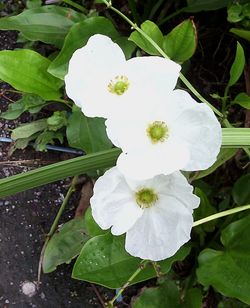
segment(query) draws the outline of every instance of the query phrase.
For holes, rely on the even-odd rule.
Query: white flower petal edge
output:
[[[66,89],[67,94],[82,110],[85,115],[91,117],[97,116],[107,118],[123,117],[131,112],[131,108],[135,108],[140,109],[144,102],[145,94],[145,90],[151,89],[152,94],[164,90],[166,92],[173,90],[178,79],[181,66],[170,60],[154,56],[132,58],[127,62],[121,48],[108,37],[98,34],[91,37],[85,46],[75,51],[69,63],[68,73],[65,77]]]
[[[126,232],[125,248],[127,252],[134,256],[155,261],[163,260],[175,254],[181,246],[189,240],[193,222],[192,211],[199,206],[199,198],[192,193],[193,188],[179,171],[167,176],[161,175],[145,181],[131,181],[127,182],[122,174],[118,171],[117,167],[113,167],[101,177],[97,180],[94,190],[94,194],[90,201],[94,218],[101,228],[106,229],[112,226],[111,231],[115,236]]]
[[[153,151],[149,149],[145,149],[144,151],[133,151],[126,153],[121,153],[118,158],[117,162],[117,166],[120,172],[129,179],[142,180],[149,179],[160,174],[164,174],[167,175],[172,173],[183,168],[188,163],[190,154],[185,144],[181,144],[180,142],[170,142],[165,146],[161,148],[161,147]]]
[[[116,67],[119,72],[119,68],[126,60],[121,48],[108,37],[100,34],[96,34],[91,37],[90,38],[85,46],[75,51],[72,56],[69,62],[68,72],[65,77],[66,93],[82,110],[85,115],[90,117],[101,116],[106,116],[107,113],[105,109],[107,108],[103,102],[105,98],[101,98],[104,87],[109,85],[103,85],[103,76],[115,75]],[[99,100],[96,102],[96,95],[99,94]]]
[[[116,168],[112,168],[106,172],[104,176],[99,177],[95,184],[94,188],[94,192],[93,196],[90,201],[92,209],[92,213],[93,217],[98,224],[102,229],[108,229],[112,226],[111,230],[114,235],[119,235],[125,233],[135,222],[143,213],[142,209],[136,205],[133,201],[133,195],[129,187],[123,178],[122,174]]]
[[[178,90],[179,91],[173,91],[175,102],[180,104],[184,101],[189,102],[190,108],[184,109],[182,113],[181,112],[172,126],[173,134],[176,140],[182,140],[187,144],[190,154],[190,158],[188,162],[182,170],[188,171],[203,170],[207,169],[215,162],[221,146],[222,140],[222,133],[221,126],[210,107],[203,103],[196,103],[187,92]]]

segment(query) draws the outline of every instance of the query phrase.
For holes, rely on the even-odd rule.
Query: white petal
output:
[[[165,144],[156,148],[153,147],[158,145],[152,145],[152,148],[148,148],[145,152],[145,148],[142,148],[141,151],[132,151],[127,153],[123,153],[118,157],[117,164],[118,169],[123,173],[125,177],[129,179],[142,180],[148,179],[160,174],[164,174],[167,175],[172,173],[183,168],[187,163],[189,159],[189,153],[184,143],[182,144],[178,142],[168,142]]]
[[[137,149],[142,150],[142,148],[151,147],[151,142],[147,135],[147,121],[143,118],[138,117],[134,117],[131,113],[129,114],[123,114],[122,120],[118,115],[116,118],[108,119],[105,121],[106,127],[107,135],[114,145],[121,147],[122,150],[126,152],[131,149],[136,151]],[[128,121],[129,118],[129,123]]]
[[[114,235],[118,235],[122,234],[132,227],[138,218],[142,215],[143,211],[136,203],[134,199],[134,195],[128,186],[123,176],[118,171],[116,167],[112,168],[96,181],[94,188],[94,194],[90,201],[92,209],[92,213],[93,217],[98,224],[102,229],[107,229],[113,226],[111,231]]]
[[[179,116],[171,127],[172,131],[172,136],[177,140],[185,142],[190,152],[190,159],[186,165],[182,170],[192,171],[199,170],[203,170],[208,168],[215,162],[221,146],[221,127],[216,117],[211,109],[206,105],[202,103],[194,103],[193,107],[184,110]]]
[[[80,107],[81,107],[86,116],[105,116],[106,114],[102,96],[100,92],[105,92],[104,89],[106,89],[109,81],[110,76],[116,76],[117,70],[119,71],[119,67],[126,63],[125,57],[120,47],[108,37],[103,35],[98,34],[91,37],[85,46],[75,51],[69,63],[69,68],[68,73],[65,77],[66,91],[68,96]],[[100,95],[96,97],[96,92]]]
[[[151,260],[156,261],[162,260],[173,256],[183,244],[189,240],[193,222],[192,212],[182,203],[182,201],[171,196],[161,195],[158,203],[150,208],[144,210],[142,217],[138,219],[134,225],[126,234],[125,249],[133,256]]]
[[[133,76],[135,76],[136,81],[140,76],[138,87],[146,89],[150,88],[156,93],[164,88],[164,92],[172,91],[176,85],[179,74],[181,67],[180,65],[168,59],[162,57],[152,56],[148,56],[146,57],[139,57],[133,58],[127,61],[127,66],[132,80],[134,79]]]
[[[167,187],[164,188],[166,189],[161,189],[160,192],[161,194],[165,194],[174,196],[182,202],[189,210],[193,210],[199,206],[200,200],[197,196],[192,193],[193,191],[193,186],[189,184],[187,180],[183,174],[178,171],[171,174]]]

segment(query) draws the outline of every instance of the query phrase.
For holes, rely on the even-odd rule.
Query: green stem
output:
[[[224,96],[222,100],[222,112],[224,116],[226,115],[227,105],[227,101],[229,89],[229,85],[227,85],[224,92]]]
[[[150,261],[144,260],[140,263],[140,265],[136,271],[135,271],[124,285],[119,291],[109,303],[112,308],[113,306],[113,305],[116,300],[130,284],[134,279],[145,267],[148,263]]]
[[[75,190],[75,187],[77,183],[78,176],[74,176],[74,177],[69,188],[65,197],[55,218],[49,232],[46,236],[46,239],[42,248],[42,249],[39,262],[38,271],[38,283],[40,283],[41,272],[44,255],[46,248],[51,238],[56,231],[62,214],[72,194]]]
[[[82,6],[70,0],[62,0],[63,2],[77,9],[83,13],[86,14],[88,13],[88,10]]]
[[[197,226],[208,222],[225,216],[231,215],[238,212],[244,211],[250,209],[250,204],[242,206],[236,208],[224,211],[209,216],[202,219],[198,220],[193,223],[193,227],[195,227]]]
[[[77,182],[78,176],[75,176],[72,181],[70,186],[64,199],[58,212],[54,221],[48,234],[47,235],[47,240],[49,240],[56,230],[60,219],[63,212],[69,200],[69,199],[74,191],[75,191],[75,187]]]
[[[165,52],[161,49],[159,45],[152,40],[143,30],[130,20],[130,19],[117,9],[112,6],[111,2],[105,1],[107,0],[102,0],[107,6],[107,8],[109,8],[115,12],[125,20],[137,31],[149,42],[151,43],[151,44],[164,58],[169,59],[169,58]],[[196,97],[204,103],[206,103],[218,116],[223,117],[223,114],[208,102],[192,85],[181,72],[180,74],[180,78],[182,81]]]

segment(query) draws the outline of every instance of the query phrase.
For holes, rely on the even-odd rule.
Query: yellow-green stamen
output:
[[[129,86],[129,81],[127,77],[125,76],[116,76],[113,81],[112,79],[108,85],[108,91],[112,93],[120,96],[121,95],[125,93],[123,92],[126,92]]]
[[[148,208],[154,205],[158,199],[158,196],[153,189],[147,188],[143,188],[141,189],[135,193],[135,198],[137,203],[142,209],[147,208]]]
[[[168,132],[168,128],[165,122],[161,121],[156,121],[149,125],[146,131],[148,136],[152,142],[153,143],[163,142],[167,139],[169,135]]]

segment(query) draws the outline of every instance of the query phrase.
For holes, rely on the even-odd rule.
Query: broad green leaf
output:
[[[99,235],[101,235],[109,231],[105,230],[102,230],[99,226],[94,220],[92,214],[92,212],[91,207],[89,207],[86,212],[84,216],[85,218],[86,229],[88,234],[92,237]]]
[[[197,271],[198,281],[206,287],[210,285],[222,294],[229,297],[233,297],[237,298],[246,304],[250,304],[250,256],[250,240],[249,233],[250,215],[249,215],[242,219],[232,223],[222,231],[221,239],[224,249],[222,250],[206,249],[201,252],[198,259],[199,261],[199,267]]]
[[[20,100],[10,104],[8,106],[8,110],[4,112],[0,113],[0,118],[6,119],[8,120],[12,120],[18,118],[24,111],[24,107],[21,101],[22,100]]]
[[[39,119],[41,120],[34,121],[30,123],[20,125],[20,126],[12,130],[11,137],[14,140],[22,138],[27,138],[40,131],[42,131],[47,128],[47,120],[45,119]]]
[[[132,304],[132,308],[162,308],[167,307],[176,308],[180,308],[180,298],[179,291],[176,285],[173,281],[169,280],[165,280],[160,286],[156,287],[149,288],[145,288],[139,296]],[[186,308],[190,308],[192,307],[188,307]]]
[[[178,63],[182,63],[191,58],[195,51],[197,44],[197,37],[196,28],[194,22],[190,19],[184,21],[175,27],[168,35],[164,37],[163,42],[163,49],[169,57],[169,58]]]
[[[86,227],[84,221],[84,217],[79,218],[75,218],[65,223],[52,237],[49,241],[47,246],[45,250],[42,267],[44,273],[49,273],[55,270],[58,265],[65,263],[70,263],[72,259],[76,257],[80,252],[85,242],[90,238],[86,231]]]
[[[161,31],[156,24],[151,21],[147,20],[141,24],[141,29],[156,43],[161,47],[162,47],[163,35]],[[130,34],[129,40],[133,41],[134,43],[147,53],[151,55],[160,55],[158,51],[153,47],[151,43],[142,36],[139,32],[135,30],[135,31]]]
[[[249,41],[250,41],[250,30],[246,30],[238,28],[232,28],[228,31],[240,37]]]
[[[189,288],[186,294],[183,302],[181,306],[183,308],[201,308],[202,306],[202,293],[200,289],[196,288],[191,288],[190,290]]]
[[[89,240],[84,246],[74,266],[72,276],[73,278],[87,281],[99,284],[111,288],[118,288],[123,286],[131,275],[137,270],[140,265],[141,259],[133,257],[126,252],[124,246],[125,245],[123,236],[117,237],[118,236],[113,236],[109,233],[97,236]],[[190,250],[189,246],[183,246],[174,256],[158,263],[161,268],[161,272],[166,273],[169,271],[173,262],[178,260],[182,260],[186,257]],[[151,265],[147,265],[145,269],[132,281],[132,284],[147,280],[156,276],[155,271]]]
[[[237,104],[243,107],[243,108],[250,109],[250,96],[243,92],[241,93],[239,93],[232,102],[232,104]]]
[[[100,34],[106,35],[112,38],[116,38],[120,36],[109,19],[102,17],[91,17],[74,25],[70,30],[68,34],[65,39],[63,47],[59,54],[51,64],[48,71],[53,75],[59,78],[63,79],[67,72],[68,68],[68,63],[74,51],[84,46],[92,35],[99,33]],[[83,70],[84,73],[84,67]]]
[[[235,59],[231,67],[230,72],[230,78],[228,84],[229,88],[230,87],[236,83],[242,74],[244,69],[245,63],[245,58],[244,51],[240,43],[238,42],[237,41],[237,46]]]
[[[59,89],[62,85],[62,81],[50,75],[47,71],[50,61],[44,57],[37,53],[31,50],[27,50],[23,50],[11,51],[10,50],[0,51],[0,79],[8,83],[16,89],[25,92],[39,95],[41,97],[46,100],[51,100],[59,98],[61,95]]]
[[[40,111],[42,107],[43,107],[48,104],[47,102],[37,95],[29,94],[24,94],[22,98],[19,100],[15,102],[8,105],[8,110],[5,112],[0,113],[0,118],[11,120],[18,118],[23,112],[28,111],[31,113],[36,113]]]
[[[241,205],[248,204],[250,203],[250,173],[247,174],[242,176],[235,182],[235,183],[233,187],[232,194],[234,201],[237,205]]]
[[[195,177],[195,180],[202,178],[212,173],[213,172],[227,161],[233,157],[237,153],[238,149],[232,148],[221,148],[216,161],[211,167],[206,170],[202,171],[199,171]]]
[[[40,111],[42,107],[43,107],[48,104],[45,100],[40,97],[40,96],[32,94],[24,94],[21,100],[24,106],[25,111],[28,111],[33,114],[34,113],[36,113]]]
[[[71,27],[77,22],[81,21],[85,16],[69,8],[59,7],[60,6],[49,5],[23,11],[22,13],[16,16],[6,17],[0,19],[0,30],[17,30],[21,32],[24,37],[32,41],[41,41],[45,43],[52,44],[60,48],[63,46],[64,39],[68,32]]]
[[[112,147],[112,143],[108,138],[106,132],[105,120],[102,118],[90,118],[85,116],[78,107],[75,107],[71,116],[70,115],[69,121],[66,132],[68,141],[70,146],[76,148],[81,149],[87,153],[92,153],[108,149]]]
[[[109,150],[91,154],[81,157],[79,157],[41,167],[21,174],[19,174],[0,180],[0,198],[7,196],[43,185],[71,176],[77,175],[91,171],[96,171],[97,169],[101,169],[111,167],[115,165],[117,158],[121,153],[120,149],[114,148]]]
[[[225,7],[232,1],[230,0],[191,0],[187,0],[187,7],[185,8],[184,9],[185,12],[197,12],[204,11],[217,10],[221,8]]]

